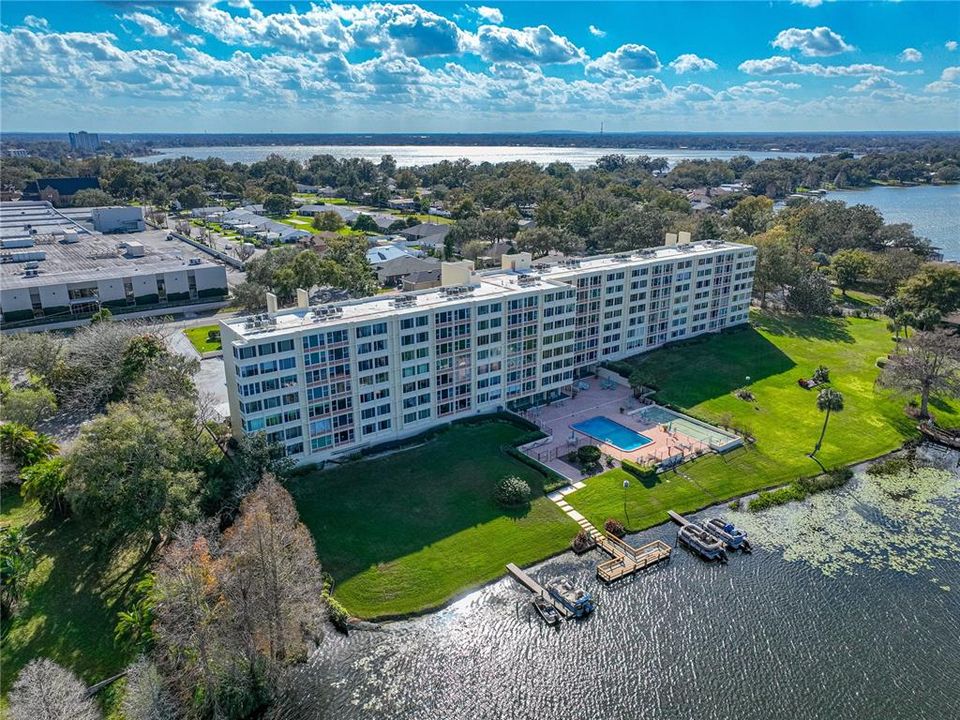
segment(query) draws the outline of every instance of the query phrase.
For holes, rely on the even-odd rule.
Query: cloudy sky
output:
[[[0,7],[0,51],[2,55],[2,130],[63,131],[82,127],[98,131],[269,132],[349,132],[598,130],[602,120],[608,131],[677,130],[803,130],[960,129],[960,2],[915,2],[800,0],[792,2],[506,2],[489,4],[289,3],[231,0],[182,3],[96,2],[5,2]]]

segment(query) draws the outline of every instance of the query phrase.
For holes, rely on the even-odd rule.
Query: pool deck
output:
[[[579,470],[562,460],[563,456],[583,445],[598,444],[602,453],[620,460],[626,459],[637,462],[658,462],[682,453],[687,456],[700,452],[710,452],[709,446],[680,432],[666,432],[658,425],[627,414],[643,405],[633,397],[631,388],[620,385],[605,389],[596,377],[586,381],[590,389],[578,391],[574,397],[526,411],[523,416],[536,423],[553,438],[550,442],[524,449],[527,454],[545,464],[571,480],[578,480],[583,477]],[[626,452],[606,443],[600,443],[585,434],[573,430],[571,426],[597,416],[603,416],[649,438],[652,442],[633,451]]]

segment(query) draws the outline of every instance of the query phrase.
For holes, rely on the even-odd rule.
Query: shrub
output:
[[[621,468],[641,481],[649,481],[657,476],[655,464],[642,464],[626,459],[621,461]]]
[[[813,374],[812,379],[817,383],[824,383],[829,382],[829,369],[823,365],[819,365],[815,370]]]
[[[876,476],[894,475],[913,469],[913,459],[906,456],[888,458],[872,463],[866,471],[869,475]]]
[[[888,360],[888,356],[879,356],[876,360],[876,367],[882,369],[887,366]]]
[[[616,519],[610,518],[605,521],[604,525],[604,529],[606,533],[622,539],[626,535],[626,530],[623,524]]]
[[[515,507],[528,503],[531,497],[531,490],[528,484],[523,480],[517,476],[506,476],[497,481],[494,491],[494,498],[499,505],[506,507]]]
[[[571,544],[571,548],[575,553],[580,554],[584,553],[596,547],[596,540],[585,530],[581,529],[572,541]]]
[[[594,465],[599,462],[601,455],[601,450],[596,446],[590,445],[586,445],[577,449],[577,457],[580,463],[584,465]]]

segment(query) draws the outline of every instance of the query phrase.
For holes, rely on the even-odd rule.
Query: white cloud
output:
[[[919,50],[912,48],[905,48],[898,56],[899,62],[912,63],[922,62],[923,56]]]
[[[824,0],[791,0],[791,4],[797,4],[802,5],[806,7],[813,8],[818,7],[823,4]]]
[[[717,69],[717,64],[708,58],[704,58],[692,53],[688,53],[679,55],[676,59],[669,63],[669,67],[674,70],[677,74],[683,74],[689,72],[709,72]]]
[[[601,38],[605,37],[607,33],[603,30],[596,26],[591,24],[588,28],[591,35],[595,37]]]
[[[943,70],[939,80],[930,83],[924,87],[926,92],[938,94],[949,93],[960,91],[960,66],[950,66]]]
[[[951,40],[946,42],[944,46],[948,51],[952,52],[957,50],[958,46],[958,42],[954,40]]]
[[[555,33],[546,25],[517,29],[488,25],[477,28],[475,52],[488,62],[534,62],[540,64],[562,64],[587,60],[586,53],[566,38]]]
[[[489,23],[498,25],[503,23],[504,20],[502,11],[500,9],[486,6],[481,6],[474,8],[469,9],[474,12],[483,20]]]
[[[656,52],[644,45],[632,44],[624,44],[614,51],[606,53],[597,59],[586,64],[586,72],[606,76],[622,76],[660,70],[662,66]]]
[[[745,61],[738,66],[739,71],[752,75],[798,75],[803,74],[824,77],[885,75],[903,75],[908,73],[892,70],[883,66],[871,64],[857,64],[834,66],[829,66],[817,63],[801,63],[791,58],[784,56],[775,56],[765,59],[753,59]]]
[[[841,35],[824,26],[820,26],[812,29],[789,28],[780,32],[771,44],[784,50],[797,50],[806,57],[824,57],[852,51],[856,49],[844,41]]]
[[[41,30],[45,30],[49,29],[49,24],[46,18],[40,17],[33,15],[26,15],[23,20],[23,24],[28,27]]]
[[[119,19],[136,24],[145,35],[152,37],[169,39],[173,42],[180,44],[184,43],[196,45],[204,44],[204,38],[198,35],[185,33],[178,27],[169,24],[154,16],[139,11],[121,15]]]
[[[872,75],[860,81],[851,88],[851,92],[890,91],[902,90],[903,86],[887,77],[875,75]]]

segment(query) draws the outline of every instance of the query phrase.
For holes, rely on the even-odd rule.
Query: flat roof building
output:
[[[170,313],[170,307],[220,301],[226,298],[228,290],[225,268],[178,246],[149,244],[146,232],[127,242],[95,232],[81,220],[96,215],[96,208],[83,215],[78,211],[62,212],[45,202],[0,203],[0,326],[6,329],[20,325],[81,319],[106,306],[116,313],[128,311]]]
[[[552,265],[534,264],[529,253],[503,255],[501,269],[476,274],[470,261],[442,264],[440,288],[309,307],[303,292],[300,307],[260,315],[221,321],[227,384],[234,435],[264,432],[298,462],[319,462],[381,443],[412,435],[454,419],[551,400],[569,391],[575,380],[604,361],[618,360],[683,339],[747,322],[756,252],[752,246],[714,241],[692,244],[684,234],[668,237],[668,246],[617,255],[569,259]]]

